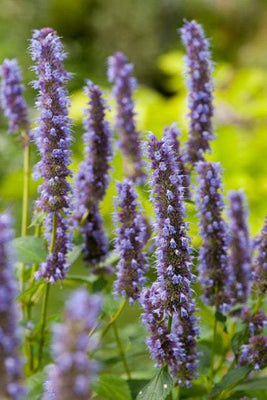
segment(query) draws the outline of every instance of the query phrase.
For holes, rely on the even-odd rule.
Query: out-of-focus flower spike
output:
[[[115,97],[117,110],[116,119],[116,127],[119,133],[120,145],[123,154],[125,158],[125,170],[127,176],[138,184],[144,184],[146,179],[146,175],[144,171],[144,164],[142,158],[142,154],[139,133],[136,128],[134,105],[132,97],[136,86],[136,82],[132,75],[133,69],[133,65],[129,63],[125,55],[121,52],[118,52],[108,59],[108,78],[110,82],[114,83],[113,93]]]
[[[228,246],[228,238],[226,225],[222,217],[222,213],[224,206],[223,197],[221,191],[221,168],[219,163],[199,162],[197,168],[199,184],[197,190],[196,202],[199,216],[199,225],[202,242],[199,253],[200,277],[204,293],[204,300],[210,305],[215,305],[217,309],[223,312],[229,310],[231,302],[230,288],[233,281],[233,277],[229,267],[229,259],[227,254]]]
[[[76,225],[82,233],[84,238],[83,249],[84,258],[87,263],[96,264],[104,260],[108,252],[108,245],[99,210],[99,203],[105,195],[109,179],[108,173],[110,166],[110,161],[112,156],[111,141],[112,132],[108,123],[105,119],[106,106],[101,91],[99,87],[88,80],[84,91],[88,97],[88,107],[85,111],[84,125],[85,131],[83,138],[85,146],[85,160],[80,164],[79,171],[75,179],[75,186],[74,211],[73,216],[77,223]]]
[[[242,348],[239,360],[239,365],[246,365],[251,364],[257,371],[266,367],[267,365],[267,337],[265,336],[256,335],[251,337],[248,344],[242,346]]]
[[[267,217],[266,215],[264,225],[262,229],[261,234],[257,242],[256,248],[257,254],[253,267],[253,290],[259,294],[262,295],[267,293]]]
[[[189,139],[186,145],[184,160],[189,163],[193,163],[204,160],[204,153],[210,150],[210,146],[209,141],[213,139],[213,128],[212,124],[213,108],[212,102],[213,98],[213,82],[211,77],[212,69],[212,64],[210,58],[209,43],[204,34],[202,27],[194,21],[186,21],[181,29],[181,36],[187,52],[186,58],[187,68],[187,83],[189,91],[189,101],[188,103],[190,111]]]
[[[19,348],[21,340],[18,325],[19,321],[16,300],[17,294],[17,286],[15,278],[13,275],[13,252],[12,248],[13,232],[11,228],[12,222],[10,215],[3,212],[0,216],[0,398],[5,399],[18,400],[26,397],[26,393],[25,389],[22,385],[23,369],[22,359],[19,355]]]
[[[60,400],[87,400],[91,398],[92,388],[92,383],[95,378],[98,367],[97,362],[88,358],[88,352],[95,351],[99,343],[94,336],[89,336],[91,330],[95,327],[100,310],[101,304],[101,298],[98,296],[90,296],[85,289],[77,289],[71,296],[67,302],[65,312],[64,322],[54,327],[52,347],[55,365],[48,369],[48,380],[45,385],[45,391],[42,400],[51,400],[55,399]]]
[[[231,288],[233,303],[245,303],[248,296],[251,277],[251,258],[250,254],[251,248],[249,237],[247,222],[248,211],[244,194],[240,191],[233,191],[229,193],[230,203],[228,213],[229,217],[230,239],[229,248],[230,246],[230,268],[233,274],[233,283]]]
[[[42,158],[36,168],[36,177],[43,178],[43,182],[39,187],[40,197],[35,206],[48,214],[45,225],[47,238],[54,243],[50,251],[46,262],[42,264],[36,276],[45,278],[51,282],[64,278],[69,266],[66,260],[66,254],[70,247],[71,242],[68,233],[68,223],[67,216],[70,205],[70,196],[71,188],[67,179],[71,174],[69,167],[71,156],[70,146],[71,142],[70,128],[71,122],[68,116],[69,99],[67,93],[66,85],[71,75],[64,70],[63,62],[66,57],[60,39],[55,31],[48,27],[34,32],[30,48],[32,58],[37,64],[33,67],[38,79],[32,83],[39,92],[36,105],[40,112],[37,130],[35,134],[35,140]]]
[[[144,274],[146,270],[146,261],[143,253],[143,249],[146,243],[147,228],[144,224],[143,217],[138,207],[137,198],[133,185],[130,181],[126,180],[117,184],[118,197],[116,200],[116,212],[115,216],[116,230],[116,250],[120,256],[120,260],[117,266],[117,279],[114,284],[115,291],[116,295],[123,295],[129,300],[130,304],[139,298],[140,292],[145,282]]]

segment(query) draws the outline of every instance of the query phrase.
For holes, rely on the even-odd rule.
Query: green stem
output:
[[[213,336],[212,349],[211,356],[210,375],[210,382],[212,386],[215,373],[214,363],[215,359],[216,347],[216,340],[218,323],[216,314],[218,310],[218,287],[216,284],[215,291],[215,310],[214,317]]]
[[[121,358],[124,368],[124,369],[129,380],[131,379],[131,375],[127,362],[123,348],[119,335],[117,326],[115,321],[113,321],[112,325],[114,333],[115,338],[118,348]]]
[[[127,303],[127,301],[125,298],[124,300],[120,306],[120,307],[117,312],[113,315],[108,323],[102,333],[102,339],[105,336],[109,329],[117,320],[122,313]]]
[[[30,170],[30,145],[27,140],[27,134],[23,132],[22,135],[25,139],[24,146],[24,150],[23,173],[23,189],[22,212],[21,236],[26,236],[27,234],[28,221],[29,195]],[[20,290],[22,293],[24,286],[24,280],[25,264],[22,264],[20,278]]]
[[[43,355],[43,350],[45,339],[45,332],[47,315],[49,292],[50,287],[50,283],[48,283],[47,282],[44,296],[43,301],[41,316],[41,324],[40,341],[39,345],[38,362],[37,371],[41,367]],[[51,253],[53,252],[56,240],[57,230],[57,215],[55,212],[53,215],[53,219],[52,234],[50,246],[49,251]]]
[[[47,316],[48,302],[50,287],[50,283],[47,283],[43,300],[41,315],[41,321],[40,340],[39,345],[38,360],[37,371],[39,370],[42,364],[43,353],[43,349],[45,340],[45,334],[46,320]]]

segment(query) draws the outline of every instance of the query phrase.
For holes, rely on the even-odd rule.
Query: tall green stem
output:
[[[218,327],[217,315],[216,314],[218,310],[218,285],[216,285],[215,290],[215,310],[214,317],[213,336],[212,348],[211,357],[210,376],[210,382],[212,386],[213,384],[213,380],[215,373],[214,363],[215,359],[216,347],[217,327]]]
[[[127,362],[123,348],[119,335],[117,326],[115,320],[112,325],[114,333],[114,334],[118,348],[121,358],[126,374],[129,380],[130,378],[131,380],[131,375]]]
[[[113,315],[108,323],[102,332],[102,339],[105,336],[109,329],[112,325],[119,317],[123,311],[127,303],[126,299],[124,299],[120,307],[117,312]]]
[[[39,345],[38,362],[37,370],[41,367],[43,355],[43,350],[45,339],[45,333],[47,314],[48,305],[48,301],[50,289],[50,283],[48,283],[47,282],[44,296],[43,301],[41,316],[41,324],[40,341]],[[52,234],[50,246],[49,251],[51,253],[53,252],[56,240],[57,224],[57,215],[55,212],[53,215],[53,219]]]
[[[21,236],[26,236],[27,232],[29,208],[29,193],[30,171],[30,145],[28,141],[27,135],[28,134],[24,133],[22,134],[25,139],[24,144],[24,150],[23,173],[23,189],[22,212]],[[23,291],[24,283],[24,274],[25,266],[26,265],[22,264],[20,278],[20,288],[21,292]]]

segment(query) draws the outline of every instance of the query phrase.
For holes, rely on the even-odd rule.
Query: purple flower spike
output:
[[[9,133],[15,133],[20,131],[21,137],[24,141],[31,139],[30,124],[27,107],[24,99],[23,94],[24,88],[22,84],[21,72],[16,59],[5,59],[1,67],[0,72],[2,79],[1,91],[0,95],[1,99],[1,105],[8,120],[9,124]],[[23,135],[21,131],[25,131]]]
[[[249,284],[251,276],[251,270],[250,243],[247,222],[247,217],[248,213],[245,196],[242,192],[236,192],[233,191],[229,193],[230,205],[228,215],[229,213],[230,227],[230,268],[233,274],[234,280],[231,288],[233,303],[245,303],[247,299],[249,290]]]
[[[13,272],[13,257],[11,245],[13,238],[13,233],[11,229],[12,221],[8,214],[4,213],[0,215],[0,399],[6,399],[4,398],[15,400],[25,398],[26,394],[25,390],[21,384],[23,367],[22,360],[19,355],[20,337],[20,333],[18,329],[18,312],[16,303],[17,291],[17,286]]]
[[[116,201],[116,212],[115,216],[116,228],[116,249],[120,256],[120,260],[117,266],[117,279],[114,285],[116,295],[123,295],[129,300],[130,304],[139,297],[140,291],[145,282],[144,273],[146,270],[144,254],[142,252],[146,243],[147,235],[147,228],[144,224],[144,220],[142,215],[138,209],[137,198],[133,185],[130,181],[125,180],[123,183],[117,183],[118,198]]]
[[[66,306],[64,323],[55,326],[53,334],[53,343],[52,347],[55,363],[48,371],[48,381],[45,385],[45,392],[42,400],[50,400],[54,399],[61,400],[88,400],[91,396],[91,385],[95,378],[98,368],[98,364],[94,361],[89,359],[87,354],[97,349],[98,343],[95,337],[88,336],[97,323],[97,318],[100,312],[101,300],[99,296],[90,296],[85,289],[78,289],[72,295],[67,302]]]
[[[40,197],[36,204],[37,208],[48,213],[46,224],[46,236],[50,239],[56,221],[56,235],[53,246],[46,262],[41,267],[36,277],[42,276],[52,282],[63,278],[68,267],[66,260],[66,252],[70,245],[70,241],[67,234],[67,222],[65,218],[69,208],[70,202],[69,196],[71,189],[67,179],[71,174],[69,168],[71,154],[70,147],[71,140],[70,131],[70,120],[68,116],[69,100],[65,86],[71,76],[64,70],[63,63],[66,56],[59,38],[54,30],[50,28],[44,28],[34,32],[30,47],[32,58],[37,64],[33,68],[38,78],[33,84],[34,88],[39,90],[39,95],[36,102],[37,107],[40,111],[39,126],[35,134],[35,140],[41,155],[41,160],[36,167],[36,177],[43,178],[43,184],[39,186]]]
[[[253,365],[253,366],[255,370],[259,370],[265,368],[267,365],[267,337],[265,336],[256,335],[256,336],[251,337],[249,340],[249,344],[245,345],[242,346],[241,354],[239,360],[239,364],[241,365],[245,365],[249,364]]]
[[[212,102],[213,98],[213,84],[211,76],[212,68],[212,64],[210,60],[209,42],[205,37],[202,27],[194,21],[189,22],[187,20],[181,30],[181,36],[187,52],[186,60],[188,69],[187,76],[187,82],[189,90],[190,127],[189,134],[189,139],[186,145],[185,161],[189,163],[193,163],[204,160],[204,153],[210,149],[209,141],[213,139],[213,128],[212,124],[213,108]]]
[[[108,252],[108,245],[107,240],[102,223],[102,219],[99,212],[99,203],[104,197],[108,184],[109,179],[108,174],[112,154],[111,143],[111,131],[108,123],[105,119],[105,115],[106,107],[99,87],[88,80],[85,92],[88,97],[88,103],[89,107],[85,111],[84,125],[85,131],[84,137],[85,149],[85,159],[80,165],[79,171],[75,180],[75,203],[74,218],[84,238],[83,249],[84,258],[87,263],[96,264],[104,260]]]
[[[261,333],[267,326],[267,317],[266,313],[262,310],[258,309],[256,313],[252,313],[246,306],[242,310],[241,316],[242,322],[248,326],[251,335],[257,335]]]
[[[258,252],[253,268],[253,289],[260,294],[267,294],[267,217],[266,215],[263,228],[261,232],[261,235],[257,244],[257,252]]]
[[[156,242],[158,247],[157,252],[157,271],[158,279],[156,284],[142,294],[142,304],[145,311],[143,317],[152,335],[148,341],[152,358],[158,359],[158,366],[167,363],[174,378],[180,384],[189,386],[191,381],[195,378],[197,365],[196,338],[198,331],[195,314],[195,303],[192,297],[191,283],[194,278],[191,272],[191,266],[190,245],[184,220],[185,213],[183,203],[183,194],[182,177],[179,173],[177,159],[173,149],[166,137],[159,142],[152,133],[149,138],[148,156],[151,160],[151,167],[153,171],[152,180],[152,198],[156,214],[156,229],[157,233]],[[167,347],[159,344],[164,338],[170,317],[173,321],[168,338],[170,342]],[[150,306],[155,312],[149,312]],[[156,327],[160,321],[160,327]],[[163,331],[163,337],[160,336]],[[157,343],[159,347],[156,350]]]
[[[181,176],[182,180],[183,194],[185,199],[190,199],[191,196],[190,191],[190,176],[189,172],[184,163],[183,160],[180,147],[180,142],[179,138],[181,134],[175,123],[169,127],[165,128],[165,130],[164,134],[166,138],[171,146],[174,152],[177,159],[178,165],[179,175]]]
[[[226,225],[222,217],[222,213],[224,206],[223,197],[221,193],[221,168],[219,163],[199,162],[197,165],[197,171],[199,174],[199,185],[198,187],[196,201],[200,223],[199,222],[200,232],[203,243],[200,249],[199,257],[200,271],[200,276],[204,292],[204,299],[208,305],[214,305],[222,312],[229,309],[230,301],[230,297],[229,288],[232,282],[232,277],[230,272],[228,256],[227,253],[228,245]]]
[[[133,65],[129,63],[125,55],[120,52],[118,52],[108,59],[108,80],[114,84],[113,92],[116,100],[117,110],[117,116],[116,125],[120,139],[120,145],[125,158],[125,167],[127,176],[139,184],[144,184],[146,179],[146,175],[144,172],[144,167],[142,159],[142,154],[139,136],[139,133],[136,128],[134,105],[132,94],[136,86],[136,82],[132,75],[133,69]]]

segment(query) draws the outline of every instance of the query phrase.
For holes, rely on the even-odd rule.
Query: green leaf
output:
[[[24,263],[39,264],[45,261],[47,254],[46,249],[45,251],[44,243],[42,239],[34,236],[25,236],[14,239],[13,244],[16,251],[17,261]]]
[[[114,375],[101,375],[98,382],[94,386],[94,390],[101,399],[102,400],[131,400],[131,394],[127,382],[118,376]]]
[[[251,370],[252,370],[252,366],[240,366],[236,368],[229,371],[222,379],[218,384],[216,384],[212,391],[211,396],[211,397],[215,397],[223,391],[230,388],[246,377]]]
[[[205,386],[201,385],[193,385],[192,387],[188,388],[181,388],[180,397],[183,399],[190,398],[199,398],[203,396],[207,393],[207,389]]]
[[[38,400],[40,399],[43,392],[43,386],[45,379],[45,371],[42,371],[35,374],[28,378],[26,382],[28,391],[27,398],[27,400]]]
[[[71,265],[77,260],[80,255],[82,251],[82,245],[75,245],[72,250],[67,256],[67,262]]]
[[[131,392],[132,398],[132,399],[136,399],[137,396],[140,391],[149,381],[148,379],[132,379],[127,381]]]
[[[140,390],[136,400],[165,400],[168,395],[172,389],[173,383],[172,379],[166,369],[167,368],[162,368],[159,372],[144,388]]]
[[[245,336],[245,331],[247,330],[243,330],[234,334],[234,336],[232,338],[231,343],[232,349],[235,355],[238,355],[240,351],[241,346],[244,342]]]
[[[91,280],[87,277],[76,275],[68,275],[63,281],[62,283],[65,285],[74,286],[82,284],[87,284],[85,285],[91,286],[92,284]]]
[[[266,377],[262,377],[264,378],[253,379],[249,380],[246,382],[237,386],[235,389],[235,391],[245,391],[250,390],[248,391],[261,390],[267,390],[267,381]]]

